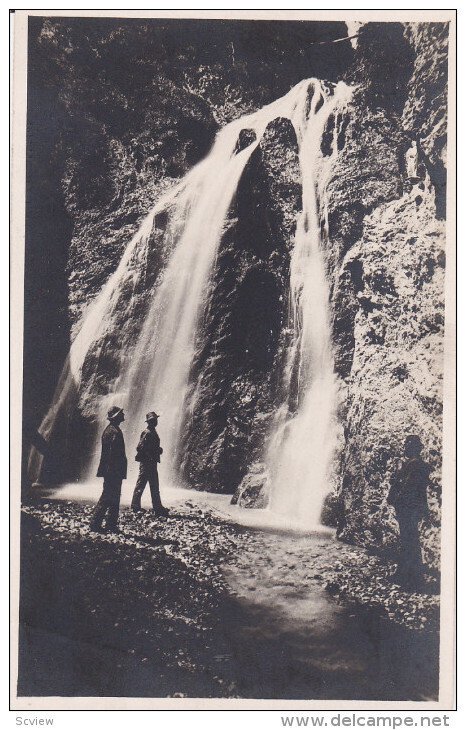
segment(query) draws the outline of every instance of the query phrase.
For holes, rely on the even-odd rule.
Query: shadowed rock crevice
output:
[[[230,355],[238,370],[254,371],[258,372],[268,370],[272,366],[276,352],[282,324],[280,301],[280,295],[276,278],[268,269],[257,268],[249,270],[237,288],[235,300],[232,304],[231,320],[232,319],[230,346]]]

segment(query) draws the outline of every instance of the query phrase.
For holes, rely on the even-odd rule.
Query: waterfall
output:
[[[328,225],[326,187],[338,149],[338,127],[342,112],[350,94],[349,86],[338,85],[333,96],[324,104],[323,88],[316,85],[308,114],[304,113],[295,126],[298,135],[299,157],[302,179],[302,210],[298,219],[290,269],[289,320],[288,326],[292,333],[285,370],[284,401],[275,418],[268,442],[265,461],[270,478],[270,509],[309,529],[319,526],[323,501],[329,490],[329,475],[337,441],[337,426],[335,412],[338,393],[336,376],[334,372],[329,307],[329,291],[322,248],[323,241],[328,238]],[[329,154],[322,153],[322,136],[333,112],[333,131]]]
[[[277,415],[268,451],[268,462],[273,478],[272,508],[289,512],[290,508],[308,511],[306,489],[321,494],[330,455],[333,449],[331,429],[335,399],[335,391],[328,314],[328,293],[320,244],[320,223],[325,180],[332,163],[332,155],[324,160],[320,147],[325,125],[332,112],[348,97],[348,87],[341,82],[335,86],[310,78],[293,87],[288,94],[254,113],[229,123],[218,133],[211,152],[174,187],[161,196],[126,249],[118,267],[84,315],[80,330],[73,342],[49,410],[39,430],[45,439],[50,441],[58,416],[70,406],[70,393],[77,393],[82,400],[85,391],[86,411],[103,426],[109,405],[120,404],[127,412],[124,428],[130,467],[138,438],[145,424],[145,413],[150,410],[160,412],[159,431],[164,452],[161,468],[162,483],[179,483],[174,468],[198,324],[208,299],[210,281],[232,200],[247,162],[259,143],[268,123],[279,116],[290,119],[297,133],[303,184],[303,209],[299,219],[290,275],[290,323],[295,334],[289,353],[285,379],[290,387],[296,371],[302,396],[294,414],[285,402]],[[156,244],[169,253],[166,264],[148,294],[150,299],[135,341],[124,337],[125,314],[134,318],[136,307],[131,294],[141,288],[156,215],[163,213],[168,217],[162,239]],[[117,321],[121,330],[121,369],[106,393],[98,392],[96,377],[89,379],[87,372],[110,335],[118,342]],[[242,129],[253,129],[256,139],[240,152],[236,146]],[[30,459],[31,477],[36,480],[42,462],[33,448]],[[88,461],[88,474],[93,475],[99,449],[99,435]],[[319,413],[318,429],[312,425]]]
[[[196,327],[207,294],[210,277],[229,208],[243,170],[250,156],[257,145],[257,141],[238,154],[234,153],[239,131],[238,124],[225,128],[219,135],[210,156],[193,171],[172,212],[174,220],[183,221],[179,228],[180,234],[161,283],[155,292],[141,335],[135,347],[129,366],[121,374],[115,388],[127,413],[127,432],[134,424],[135,430],[129,439],[135,444],[145,422],[145,415],[148,410],[155,410],[161,414],[159,430],[164,449],[164,458],[160,468],[163,480],[176,483],[177,475],[173,473],[190,368],[194,355]]]

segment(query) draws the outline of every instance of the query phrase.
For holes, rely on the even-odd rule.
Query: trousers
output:
[[[101,496],[92,514],[91,523],[91,529],[101,529],[103,521],[106,517],[106,527],[109,529],[116,529],[118,520],[122,482],[122,478],[108,476],[104,478],[103,491]]]
[[[419,534],[419,517],[397,514],[400,534],[400,548],[398,566],[398,573],[408,581],[416,582],[422,575],[423,571],[423,565],[421,548]]]
[[[159,481],[157,467],[157,463],[145,463],[141,462],[139,468],[139,474],[133,494],[131,506],[134,509],[141,509],[141,499],[147,483],[149,483],[153,510],[157,511],[162,508],[159,487]]]

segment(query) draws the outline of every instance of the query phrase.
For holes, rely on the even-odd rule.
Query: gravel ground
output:
[[[395,584],[392,577],[396,569],[395,562],[370,555],[364,550],[359,551],[349,548],[344,551],[341,559],[336,561],[329,570],[325,589],[332,595],[351,605],[371,607],[379,611],[392,622],[416,631],[439,632],[440,602],[438,579],[434,576],[427,576],[425,590],[414,592]]]
[[[330,537],[293,535],[240,527],[194,499],[177,505],[168,518],[154,519],[149,512],[137,517],[128,510],[121,510],[120,535],[91,534],[88,527],[92,506],[75,502],[43,501],[23,507],[19,695],[99,696],[420,699],[436,697],[438,595],[407,593],[389,581],[395,566],[356,547],[337,542]]]

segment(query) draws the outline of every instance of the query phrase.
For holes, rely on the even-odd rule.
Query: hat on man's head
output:
[[[154,420],[159,418],[159,414],[157,414],[154,412],[150,412],[146,414],[146,421]]]
[[[111,420],[115,418],[119,413],[123,412],[122,408],[116,406],[112,406],[109,410],[107,416],[108,419]]]
[[[417,435],[411,434],[406,437],[404,447],[406,453],[413,454],[418,454],[422,451],[423,447],[421,439]]]

